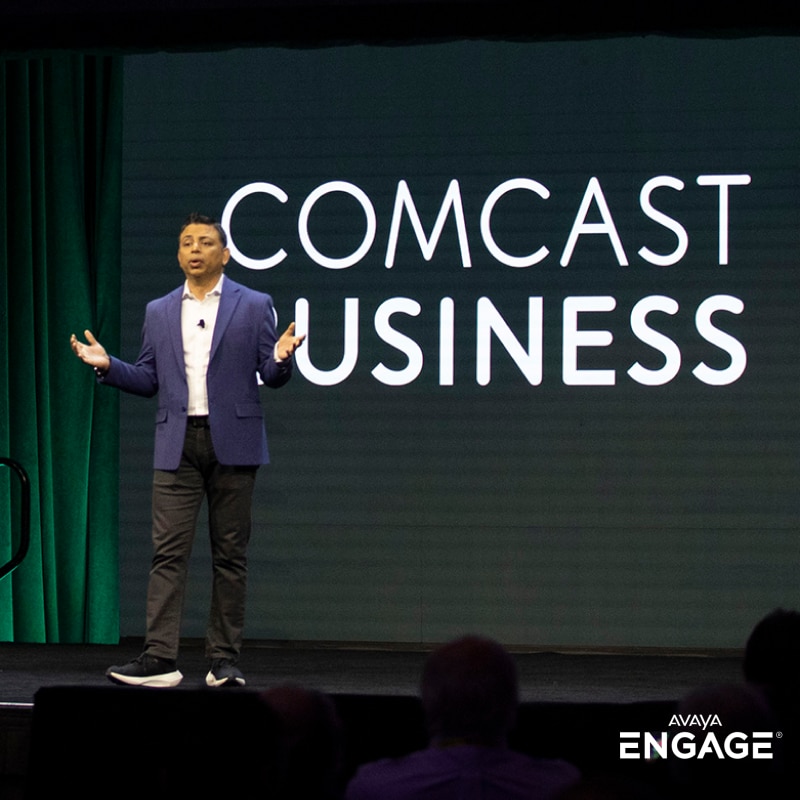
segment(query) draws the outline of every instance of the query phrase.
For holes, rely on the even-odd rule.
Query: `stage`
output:
[[[418,680],[428,649],[423,647],[248,642],[241,665],[249,683],[243,692],[209,690],[202,683],[207,668],[201,642],[184,642],[179,666],[185,678],[175,690],[135,689],[110,685],[103,673],[109,665],[123,663],[139,653],[139,642],[126,641],[117,646],[0,644],[0,768],[6,797],[23,797],[22,789],[31,771],[40,772],[44,758],[41,742],[55,738],[62,744],[72,730],[80,740],[104,735],[109,715],[121,722],[127,716],[145,715],[148,704],[161,708],[177,702],[204,707],[215,695],[252,694],[282,684],[297,684],[331,694],[343,721],[347,740],[346,768],[350,773],[361,762],[385,755],[394,755],[424,745],[425,736],[417,700]],[[513,744],[519,749],[571,759],[588,771],[616,758],[619,730],[654,730],[666,725],[675,703],[690,690],[705,685],[741,681],[741,655],[736,652],[632,652],[512,651],[519,669],[522,705]],[[60,730],[41,738],[42,725]],[[40,729],[39,738],[34,740],[34,718]]]
[[[694,687],[707,684],[735,682],[741,680],[741,655],[733,651],[643,652],[513,651],[520,675],[521,698],[523,702],[592,703],[624,703],[675,700]],[[429,649],[425,647],[333,644],[248,642],[240,664],[248,680],[248,689],[259,690],[290,681],[331,694],[416,696],[419,674]],[[57,686],[103,687],[110,685],[103,673],[109,665],[125,663],[139,654],[140,641],[125,641],[118,645],[36,645],[0,642],[0,704],[31,705],[39,688]],[[201,643],[185,642],[178,665],[184,675],[182,690],[201,688],[207,667]]]

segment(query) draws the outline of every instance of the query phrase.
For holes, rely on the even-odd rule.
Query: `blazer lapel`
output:
[[[183,292],[183,285],[176,290],[172,292],[167,309],[168,318],[167,323],[168,331],[174,354],[177,363],[179,367],[179,374],[183,376],[185,382],[185,363],[182,336],[181,316]]]
[[[222,337],[232,318],[241,296],[241,287],[237,284],[226,277],[223,284],[217,316],[213,335],[209,361],[213,360],[214,356]]]

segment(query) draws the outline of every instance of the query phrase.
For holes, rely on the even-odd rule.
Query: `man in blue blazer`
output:
[[[211,666],[205,680],[209,686],[244,685],[245,679],[237,665],[241,649],[246,587],[246,551],[250,533],[253,489],[257,467],[268,462],[268,451],[257,378],[273,389],[284,385],[292,375],[292,355],[305,337],[296,336],[294,323],[278,338],[271,297],[239,285],[223,274],[230,255],[223,227],[210,217],[194,214],[187,219],[179,234],[178,262],[186,277],[184,285],[147,305],[140,355],[133,365],[110,355],[87,329],[85,344],[72,335],[70,344],[77,357],[94,368],[99,382],[145,397],[158,396],[154,456],[153,505],[153,558],[147,594],[147,631],[142,655],[125,665],[112,667],[106,673],[113,682],[132,685],[168,687],[177,685],[183,677],[177,667],[180,626],[188,563],[201,502],[207,497],[213,570],[212,596],[205,650]]]

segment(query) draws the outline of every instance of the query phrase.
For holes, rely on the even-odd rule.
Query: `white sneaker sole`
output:
[[[218,679],[214,676],[213,672],[209,671],[206,677],[206,685],[210,687],[219,687],[227,685],[235,684],[238,686],[245,686],[245,679],[241,677]]]
[[[172,672],[148,676],[133,676],[112,672],[107,673],[107,677],[113,682],[126,685],[155,688],[171,688],[177,686],[182,681],[183,677],[182,673],[177,670]]]

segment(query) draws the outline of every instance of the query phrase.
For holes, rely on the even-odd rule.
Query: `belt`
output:
[[[187,424],[189,427],[200,428],[205,428],[209,427],[209,419],[207,415],[202,416],[187,416]]]

